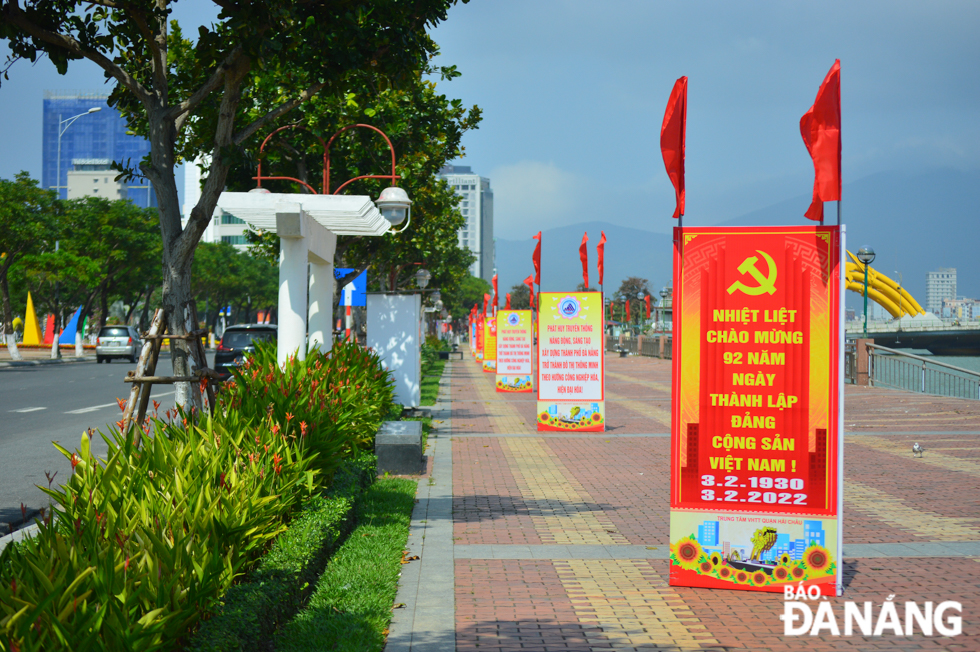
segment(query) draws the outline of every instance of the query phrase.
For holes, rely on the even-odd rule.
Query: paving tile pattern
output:
[[[607,425],[610,435],[534,436],[534,395],[504,395],[493,392],[492,375],[482,373],[470,359],[453,366],[453,434],[487,434],[453,439],[454,543],[476,553],[456,558],[456,650],[800,650],[980,650],[980,558],[941,556],[942,542],[972,550],[980,539],[980,434],[980,402],[930,397],[873,388],[846,388],[846,430],[859,433],[845,438],[845,546],[881,557],[844,559],[845,597],[829,600],[842,621],[843,600],[881,602],[894,593],[896,602],[957,600],[963,603],[964,634],[955,638],[913,636],[785,637],[782,630],[782,595],[669,587],[665,547],[668,543],[669,438],[628,436],[669,431],[670,362],[653,359],[607,357]],[[508,544],[516,559],[478,558],[481,551]],[[927,449],[922,460],[911,457],[911,443],[919,440]],[[932,557],[895,557],[895,550],[919,551]],[[632,549],[634,557],[603,552]],[[590,554],[560,556],[569,549]],[[916,432],[946,432],[919,437]]]

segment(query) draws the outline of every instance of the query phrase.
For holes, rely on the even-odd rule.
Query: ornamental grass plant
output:
[[[368,446],[383,416],[390,412],[393,393],[388,376],[371,353],[338,346],[334,355],[315,355],[304,362],[292,360],[283,368],[269,363],[270,351],[261,349],[226,390],[213,418],[179,412],[150,416],[142,426],[145,434],[141,448],[133,446],[134,427],[125,435],[115,428],[102,436],[109,448],[104,461],[91,454],[89,434],[84,435],[76,454],[57,446],[72,461],[73,475],[63,487],[47,490],[54,503],[35,535],[0,552],[0,647],[1,651],[68,650],[148,651],[180,648],[204,614],[212,612],[225,592],[259,560],[302,503],[322,491],[346,454]]]

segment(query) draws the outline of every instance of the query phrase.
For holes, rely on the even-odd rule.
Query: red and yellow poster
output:
[[[597,292],[576,292],[572,293],[539,293],[537,396],[537,431],[603,432],[605,428],[603,338],[602,319],[602,295]]]
[[[476,332],[477,336],[476,341],[477,345],[476,352],[476,359],[482,362],[484,355],[485,333],[484,318],[481,314],[477,320]]]
[[[501,310],[497,316],[497,350],[496,391],[501,392],[532,392],[532,319],[530,310]]]
[[[843,230],[839,227],[790,227],[687,228],[674,230],[674,316],[671,472],[670,585],[782,592],[786,583],[818,586],[823,595],[840,594],[842,443],[842,335],[841,260]]]
[[[496,351],[497,345],[497,322],[495,316],[491,315],[484,319],[484,329],[482,366],[483,372],[496,373],[497,355]]]

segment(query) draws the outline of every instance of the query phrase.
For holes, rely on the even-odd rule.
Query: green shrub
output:
[[[356,507],[357,527],[334,555],[320,579],[307,607],[276,635],[274,649],[283,652],[314,652],[322,650],[333,650],[355,652],[381,652],[390,622],[418,482],[400,478],[384,478],[377,481],[366,492]]]
[[[187,648],[196,652],[210,652],[264,649],[276,628],[288,621],[306,601],[332,552],[348,533],[352,523],[352,506],[357,497],[374,479],[376,460],[375,455],[362,455],[353,460],[346,461],[339,467],[330,490],[326,495],[316,496],[306,503],[298,516],[279,537],[245,582],[233,586],[222,599],[222,606],[215,617],[203,623]]]
[[[125,436],[112,429],[106,437],[108,451],[104,463],[91,455],[88,436],[83,435],[78,455],[58,447],[72,461],[73,477],[61,488],[49,491],[59,518],[47,517],[34,537],[0,552],[0,650],[26,652],[36,650],[153,650],[178,647],[203,615],[213,611],[222,595],[260,559],[300,505],[319,493],[347,454],[368,446],[383,416],[391,412],[393,392],[389,375],[379,368],[377,357],[351,346],[339,346],[329,357],[315,354],[304,363],[292,361],[280,370],[268,348],[262,349],[224,394],[222,410],[197,424],[195,416],[168,412],[167,419],[149,418],[142,424],[146,435],[141,449],[132,446],[134,428]]]
[[[104,437],[109,447],[104,465],[91,454],[88,437],[83,434],[79,455],[60,449],[72,462],[74,474],[64,486],[48,492],[57,505],[58,518],[44,521],[35,537],[0,553],[0,648],[26,650],[151,650],[172,646],[260,554],[282,529],[288,514],[315,491],[317,472],[303,439],[286,430],[250,427],[233,414],[195,426],[180,414],[174,422],[150,418],[143,449],[134,449],[131,440],[114,431]]]
[[[329,477],[342,459],[355,451],[373,449],[374,434],[393,406],[394,391],[391,373],[381,368],[379,356],[352,343],[336,344],[328,354],[312,350],[303,362],[293,356],[281,368],[276,359],[276,349],[274,343],[258,343],[256,350],[243,366],[233,371],[234,377],[221,391],[222,406],[257,422],[267,418],[277,424],[293,420],[305,431],[317,434],[308,443],[318,455],[318,467]]]

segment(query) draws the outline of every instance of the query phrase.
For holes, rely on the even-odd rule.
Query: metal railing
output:
[[[857,380],[857,350],[856,343],[852,340],[845,341],[844,358],[844,382],[847,384],[856,384]]]
[[[980,400],[980,373],[878,345],[868,344],[869,356],[869,380],[872,385],[902,389],[934,395]]]

